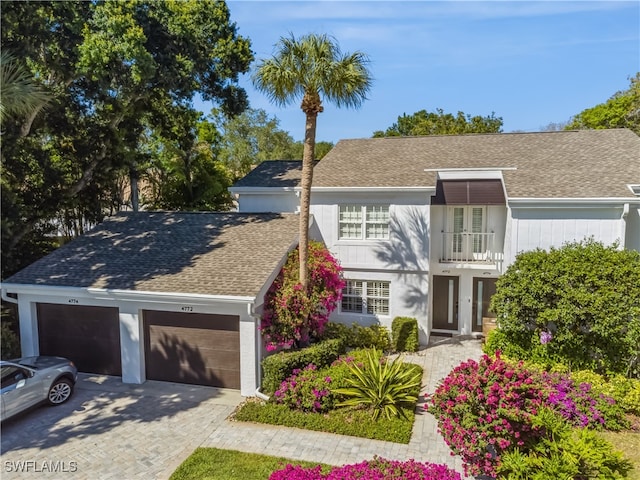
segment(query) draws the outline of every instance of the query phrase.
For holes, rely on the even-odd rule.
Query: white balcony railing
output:
[[[493,263],[497,260],[494,248],[494,233],[445,232],[442,232],[442,250],[440,258],[441,262],[489,263]]]

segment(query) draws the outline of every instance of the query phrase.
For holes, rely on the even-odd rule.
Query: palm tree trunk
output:
[[[310,202],[313,173],[316,130],[317,112],[308,112],[306,116],[305,133],[305,137],[303,149],[303,163],[301,183],[300,214],[299,239],[299,280],[305,292],[308,287],[308,258]]]

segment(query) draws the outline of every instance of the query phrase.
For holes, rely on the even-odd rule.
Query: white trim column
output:
[[[256,334],[257,326],[255,322],[255,318],[250,314],[251,304],[247,304],[247,312],[243,312],[240,316],[239,326],[240,348],[240,371],[241,375],[240,382],[240,394],[247,397],[255,395],[255,392],[258,387],[258,382],[259,354],[256,343]]]
[[[142,320],[139,310],[135,304],[121,304],[119,310],[120,341],[121,347],[122,379],[122,383],[140,384],[145,382],[146,378],[144,358],[144,336]]]
[[[18,313],[20,334],[21,346],[21,357],[35,356],[39,355],[39,341],[38,334],[37,313],[36,304],[28,300],[18,298]]]

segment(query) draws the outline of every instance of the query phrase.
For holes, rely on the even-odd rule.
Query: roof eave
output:
[[[435,186],[394,186],[376,187],[372,186],[370,187],[312,187],[312,192],[408,192],[406,191],[415,192],[434,192],[436,188]],[[295,187],[296,190],[301,190],[301,187]]]
[[[283,192],[294,192],[300,189],[297,187],[255,187],[245,186],[243,187],[230,187],[229,190],[231,194],[244,194],[248,193],[259,194],[279,194]]]
[[[51,295],[76,297],[76,296],[128,301],[148,300],[152,298],[155,303],[164,301],[173,303],[187,300],[191,302],[206,303],[213,301],[225,303],[252,303],[256,300],[254,296],[197,294],[193,293],[169,292],[141,291],[114,289],[106,289],[90,287],[56,286],[12,283],[1,283],[0,288],[6,293]]]
[[[622,197],[586,197],[582,198],[572,197],[560,197],[556,198],[550,197],[543,198],[531,197],[508,197],[507,202],[510,207],[550,208],[558,206],[598,207],[603,208],[617,207],[621,208],[626,204],[640,204],[640,198]]]

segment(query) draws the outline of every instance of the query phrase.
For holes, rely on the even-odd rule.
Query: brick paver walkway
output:
[[[370,459],[375,455],[390,459],[404,460],[413,459],[420,461],[446,464],[462,473],[461,459],[450,456],[450,451],[438,433],[435,419],[431,414],[424,412],[420,403],[417,409],[417,413],[411,440],[408,445],[290,428],[227,421],[220,425],[202,445],[203,446],[282,456],[296,460],[303,460],[338,465]],[[451,338],[433,337],[431,345],[415,354],[403,356],[405,360],[421,365],[424,370],[423,383],[425,392],[433,393],[441,379],[445,377],[453,367],[470,358],[479,359],[481,355],[481,347],[480,340],[467,338]]]
[[[369,459],[376,455],[394,459],[413,459],[447,464],[462,472],[459,459],[451,457],[448,449],[437,432],[434,418],[419,408],[410,444],[405,445],[289,428],[225,421],[242,399],[237,391],[149,381],[142,385],[125,385],[116,377],[81,375],[75,394],[67,404],[57,407],[42,407],[2,424],[0,478],[4,479],[166,479],[197,446],[207,446],[288,457],[294,460],[306,460],[338,465]],[[469,339],[441,339],[435,339],[430,346],[404,359],[423,365],[425,391],[433,392],[437,384],[455,365],[469,358],[480,358],[480,341]]]

